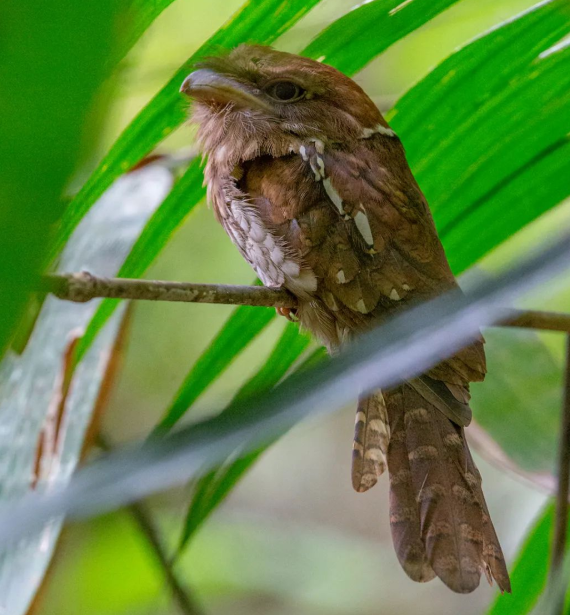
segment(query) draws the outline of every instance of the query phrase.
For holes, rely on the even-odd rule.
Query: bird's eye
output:
[[[272,83],[266,90],[267,94],[278,101],[283,102],[292,102],[301,99],[305,94],[305,90],[293,82],[285,81]]]

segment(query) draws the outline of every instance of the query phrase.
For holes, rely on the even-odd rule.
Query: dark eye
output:
[[[287,81],[282,81],[271,84],[266,90],[267,94],[271,97],[281,102],[290,102],[298,100],[304,96],[305,90],[300,87],[295,83]]]

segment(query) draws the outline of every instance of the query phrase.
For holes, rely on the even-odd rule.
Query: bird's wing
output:
[[[261,213],[256,205],[252,203],[251,195],[246,194],[237,188],[233,180],[224,183],[219,194],[210,194],[217,217],[231,239],[245,259],[253,268],[265,286],[276,289],[286,287],[293,289],[299,294],[306,295],[315,291],[317,286],[315,277],[310,270],[301,267],[301,261],[296,250],[292,249],[285,239]]]
[[[366,329],[402,307],[437,295],[456,287],[427,204],[407,165],[402,145],[397,138],[377,134],[370,138],[357,141],[347,147],[323,147],[317,143],[306,144],[299,153],[279,158],[261,157],[246,164],[239,185],[266,226],[282,239],[289,248],[300,256],[303,266],[313,272],[317,281],[316,295],[339,322],[352,332]],[[485,371],[484,353],[479,342],[427,372],[430,377],[448,384],[453,395],[464,403],[468,400],[467,382],[482,379]]]

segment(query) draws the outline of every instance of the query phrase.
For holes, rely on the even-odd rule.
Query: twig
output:
[[[57,298],[78,302],[85,302],[95,298],[109,298],[139,300],[242,305],[282,307],[295,307],[296,303],[295,298],[286,291],[273,290],[262,286],[241,286],[186,283],[97,277],[87,272],[75,273],[77,274],[47,275],[42,278],[41,290],[53,293]]]
[[[188,591],[179,580],[173,569],[173,563],[169,558],[163,546],[159,531],[154,522],[150,514],[141,502],[135,502],[126,507],[126,508],[146,539],[163,572],[165,578],[171,590],[174,600],[178,606],[180,611],[184,615],[203,615],[203,612],[196,602],[193,600]],[[100,433],[97,437],[98,444],[104,451],[109,452],[112,448],[107,439]]]
[[[297,305],[295,297],[285,290],[274,290],[261,286],[242,286],[186,283],[132,279],[106,278],[94,276],[87,272],[70,274],[47,275],[42,278],[41,290],[52,293],[61,299],[78,302],[85,302],[95,298],[113,298],[120,299],[240,305],[293,308]],[[566,332],[570,334],[570,314],[547,312],[506,309],[500,319],[503,326]]]
[[[530,310],[526,311],[513,309],[504,309],[504,317],[501,317],[502,324],[496,326],[501,326],[563,332],[570,333],[570,314],[542,311],[538,311]]]
[[[127,509],[141,530],[147,540],[160,564],[167,582],[172,592],[174,599],[183,615],[202,615],[202,611],[186,590],[182,585],[173,570],[172,563],[165,552],[157,530],[151,517],[143,505],[139,503],[135,503],[128,506]]]
[[[550,575],[557,598],[553,614],[562,614],[564,609],[564,603],[565,587],[557,587],[561,579],[567,537],[569,488],[570,474],[570,334],[567,338],[567,344],[565,378],[561,428],[559,447],[558,472],[558,484],[556,504],[555,525],[553,540]]]

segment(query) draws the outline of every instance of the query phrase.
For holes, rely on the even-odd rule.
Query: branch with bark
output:
[[[50,274],[42,278],[41,290],[52,294],[65,301],[84,302],[97,298],[110,298],[130,300],[141,300],[254,306],[295,309],[296,305],[296,298],[285,290],[275,290],[260,286],[247,286],[183,283],[178,282],[98,277],[86,272],[66,274]],[[570,314],[539,311],[527,311],[505,308],[501,326],[556,331],[570,333]]]
[[[95,298],[113,298],[117,299],[220,304],[295,308],[296,304],[295,297],[286,291],[274,290],[261,286],[244,286],[188,283],[134,279],[97,277],[87,272],[69,274],[47,275],[42,278],[41,290],[50,292],[61,299],[77,302],[85,302]]]

